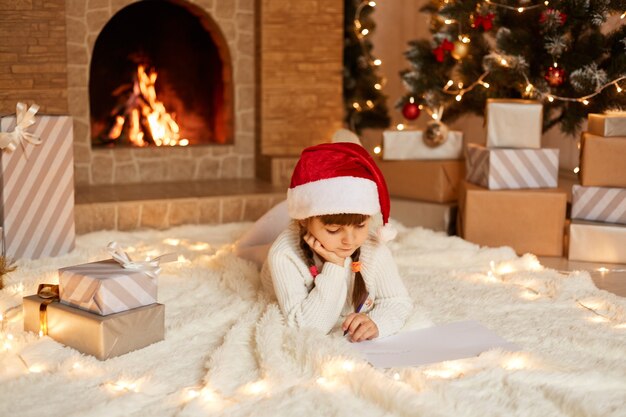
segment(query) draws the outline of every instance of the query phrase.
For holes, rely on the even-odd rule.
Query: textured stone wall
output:
[[[335,0],[262,0],[261,11],[260,75],[261,79],[261,154],[266,155],[298,155],[303,147],[329,140],[336,129],[341,126],[343,115],[342,86],[343,46],[343,2]]]
[[[0,0],[0,114],[14,113],[17,101],[24,101],[29,104],[36,103],[40,105],[40,113],[55,114],[66,114],[68,110],[67,99],[66,26],[64,0]]]
[[[122,8],[134,2],[133,0],[66,0],[69,113],[74,117],[75,181],[78,185],[93,184],[110,184],[228,178],[252,178],[254,174],[254,134],[255,126],[254,103],[255,92],[254,31],[254,0],[198,0],[192,1],[176,0],[178,4],[196,6],[206,14],[202,17],[212,19],[221,31],[227,43],[232,61],[234,93],[234,145],[217,145],[180,148],[92,149],[90,140],[88,82],[90,61],[95,41],[105,24]]]
[[[248,195],[178,199],[164,199],[122,202],[109,202],[82,204],[77,204],[75,208],[76,226],[76,233],[81,234],[99,230],[134,230],[140,228],[149,228],[162,229],[187,224],[220,224],[245,221],[255,221],[270,209],[285,198],[285,192],[254,195]]]

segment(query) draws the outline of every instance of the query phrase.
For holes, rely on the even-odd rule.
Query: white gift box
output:
[[[543,115],[543,105],[538,102],[530,100],[502,99],[487,99],[486,119],[487,127],[487,147],[535,148],[540,148],[541,144]]]
[[[34,124],[28,128],[28,133],[40,138],[42,143],[36,144],[23,141],[1,150],[0,167],[1,172],[0,187],[2,191],[1,204],[3,208],[0,220],[4,230],[6,256],[13,259],[34,259],[65,254],[74,248],[75,230],[74,215],[73,144],[72,117],[66,116],[36,115]],[[16,132],[16,116],[9,116],[0,118],[0,131],[5,132]]]
[[[572,190],[572,201],[571,218],[605,222],[626,224],[626,188],[587,187],[578,185],[573,185]]]
[[[577,261],[594,262],[626,263],[626,226],[620,225],[609,225],[602,223],[574,220],[570,223],[569,244],[569,250],[568,259]]]
[[[600,136],[610,137],[619,136],[626,136],[626,112],[614,112],[616,113],[600,114],[588,114],[588,129],[589,133]]]
[[[459,131],[448,131],[447,138],[445,142],[436,147],[431,147],[426,144],[423,139],[423,131],[419,130],[397,131],[388,130],[383,132],[383,160],[437,160],[462,159],[463,133]]]
[[[494,190],[503,189],[549,188],[557,188],[558,176],[559,149],[514,149],[488,148],[475,144],[468,144],[466,160],[466,181]]]

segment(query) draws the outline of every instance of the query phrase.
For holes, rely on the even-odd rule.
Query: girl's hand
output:
[[[345,262],[345,258],[340,257],[335,253],[327,250],[314,236],[309,233],[305,233],[304,239],[311,249],[325,260],[340,266],[343,267]]]
[[[348,333],[352,342],[359,342],[376,338],[379,334],[377,325],[364,313],[351,313],[346,318],[341,328]]]

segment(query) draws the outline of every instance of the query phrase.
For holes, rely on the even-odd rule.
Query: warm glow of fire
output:
[[[159,146],[189,146],[189,139],[180,138],[180,128],[171,115],[165,108],[164,104],[157,99],[155,85],[157,74],[153,69],[146,73],[144,65],[139,65],[133,87],[132,95],[128,101],[125,115],[116,115],[114,123],[108,134],[109,139],[114,140],[119,139],[126,125],[128,139],[136,146],[143,147],[152,144]]]

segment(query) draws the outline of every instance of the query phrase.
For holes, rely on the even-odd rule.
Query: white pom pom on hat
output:
[[[291,182],[287,195],[288,214],[295,219],[304,219],[315,216],[348,213],[372,215],[381,212],[384,225],[376,232],[381,241],[391,241],[398,232],[389,224],[390,202],[388,190],[382,173],[372,158],[363,147],[354,143],[342,142],[321,144],[304,149],[292,175]]]

